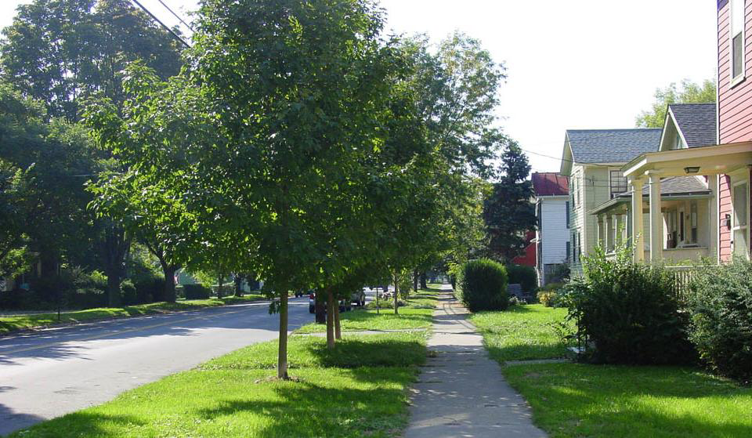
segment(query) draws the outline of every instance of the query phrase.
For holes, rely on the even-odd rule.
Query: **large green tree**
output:
[[[666,87],[661,89],[657,89],[655,93],[655,101],[652,105],[651,109],[640,113],[636,120],[636,126],[646,128],[663,128],[667,111],[668,105],[679,103],[712,103],[716,102],[716,83],[712,80],[706,80],[699,84],[685,79],[679,85],[673,83]]]
[[[122,79],[119,74],[130,61],[142,60],[164,78],[177,74],[181,66],[178,43],[128,0],[36,0],[29,4],[20,5],[12,24],[2,30],[3,40],[0,46],[0,62],[3,78],[11,83],[25,94],[47,104],[50,116],[65,118],[72,123],[80,119],[81,98],[95,94],[103,94],[117,102],[123,101]]]

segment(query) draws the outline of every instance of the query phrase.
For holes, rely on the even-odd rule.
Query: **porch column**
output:
[[[711,193],[711,198],[708,203],[709,217],[709,230],[708,257],[717,262],[715,263],[720,263],[719,254],[720,222],[718,214],[718,175],[708,175],[708,187]]]
[[[607,250],[610,252],[615,249],[614,231],[617,227],[616,218],[613,214],[609,214],[608,219],[608,223],[609,225],[607,230],[608,238],[608,245]]]
[[[603,232],[602,247],[605,253],[609,253],[609,246],[610,242],[609,237],[610,219],[610,215],[606,214],[603,218]]]
[[[628,181],[632,187],[632,243],[634,247],[634,261],[637,263],[644,261],[644,253],[645,249],[644,245],[643,220],[643,204],[642,200],[643,180],[633,178]]]
[[[653,173],[649,173],[649,197],[650,249],[650,258],[651,262],[657,262],[662,260],[663,240],[663,219],[661,211],[661,182],[660,175]]]

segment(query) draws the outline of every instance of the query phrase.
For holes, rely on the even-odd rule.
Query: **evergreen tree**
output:
[[[531,167],[526,156],[516,143],[511,142],[501,156],[501,161],[499,169],[500,175],[499,181],[493,185],[493,189],[484,204],[484,217],[490,238],[489,251],[493,257],[505,261],[510,260],[521,253],[525,243],[525,233],[536,226],[536,221],[534,205],[531,201],[533,194],[532,183],[529,178]]]

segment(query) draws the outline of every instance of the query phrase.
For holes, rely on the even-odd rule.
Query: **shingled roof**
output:
[[[564,196],[568,195],[568,178],[556,172],[548,172],[542,173],[536,172],[532,174],[532,180],[535,196]]]
[[[586,164],[601,163],[625,163],[645,153],[658,151],[660,144],[662,129],[611,129],[609,130],[567,130],[567,136],[572,152],[574,162]]]
[[[675,104],[669,105],[669,110],[673,116],[677,126],[686,142],[688,148],[707,146],[717,144],[717,130],[716,103],[710,103],[708,104]]]

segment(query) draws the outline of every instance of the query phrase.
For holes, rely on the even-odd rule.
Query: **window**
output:
[[[618,194],[628,192],[627,181],[622,172],[617,170],[610,170],[610,197],[613,198]]]
[[[568,241],[566,243],[566,249],[567,259],[571,261],[572,259],[571,247],[571,243],[572,242]]]
[[[568,201],[567,200],[565,209],[566,211],[566,224],[567,228],[570,228],[570,202]]]
[[[737,184],[733,186],[733,251],[735,255],[746,256],[748,251],[747,229],[748,227],[748,203],[749,197],[747,189],[747,182]]]
[[[744,48],[745,0],[731,0],[731,53],[731,81],[736,81],[744,77],[744,67],[745,61]]]

